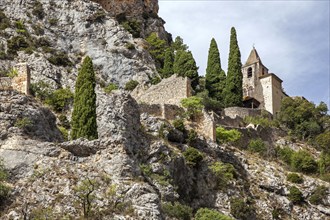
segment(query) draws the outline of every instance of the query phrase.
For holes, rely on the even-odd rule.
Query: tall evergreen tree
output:
[[[225,103],[226,107],[237,106],[242,106],[243,97],[242,82],[243,77],[242,74],[241,69],[242,65],[241,60],[241,56],[238,44],[237,39],[236,31],[234,27],[231,28],[230,45],[230,49],[228,63],[228,69],[227,73],[226,86],[224,92],[225,99]]]
[[[198,68],[191,52],[192,51],[186,51],[180,50],[176,52],[173,68],[174,72],[175,73],[179,76],[187,77],[191,79],[192,81],[191,83],[193,88],[197,88],[196,87],[198,84]]]
[[[209,93],[210,97],[217,100],[221,102],[224,102],[223,93],[224,87],[225,89],[225,84],[226,76],[224,71],[222,70],[221,65],[220,56],[217,44],[214,38],[212,38],[210,45],[208,57],[208,61],[207,66],[205,78],[205,86]]]
[[[161,72],[162,79],[163,78],[167,78],[174,74],[173,68],[174,58],[174,53],[172,49],[171,48],[167,48],[165,52],[164,67]]]
[[[81,68],[79,71],[75,86],[74,104],[73,108],[72,119],[72,126],[71,137],[73,140],[82,137],[92,140],[98,138],[97,128],[96,113],[96,98],[95,87],[96,83],[95,78],[95,74],[93,68],[93,64],[91,58],[87,56],[84,60]]]
[[[171,48],[172,47],[174,51],[178,51],[181,50],[186,51],[188,50],[188,46],[187,45],[183,43],[183,39],[179,36],[178,35],[175,39],[175,41],[171,44]]]

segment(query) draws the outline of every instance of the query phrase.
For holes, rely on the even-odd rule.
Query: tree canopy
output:
[[[210,97],[221,102],[223,102],[224,101],[223,92],[225,85],[226,76],[224,71],[222,70],[221,66],[220,55],[218,47],[216,42],[214,38],[212,38],[210,45],[208,56],[208,60],[205,78],[205,85]]]
[[[82,66],[79,71],[75,86],[74,103],[72,117],[72,126],[71,137],[73,140],[82,137],[92,140],[98,138],[97,128],[96,113],[96,98],[95,87],[96,83],[95,79],[95,75],[91,58],[87,56],[84,60]]]
[[[241,55],[240,50],[238,45],[236,31],[234,27],[231,28],[230,45],[230,49],[228,63],[228,69],[227,73],[226,86],[224,91],[225,97],[225,101],[226,107],[238,106],[242,106],[243,97],[242,82],[243,77],[242,74],[241,70],[242,66],[241,61]]]

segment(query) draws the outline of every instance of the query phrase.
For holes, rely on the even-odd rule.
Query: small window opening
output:
[[[247,77],[250,78],[252,77],[252,68],[250,68],[252,67],[248,68],[247,73]]]

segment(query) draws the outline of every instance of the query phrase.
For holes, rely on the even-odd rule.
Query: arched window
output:
[[[252,77],[252,67],[249,67],[247,71],[247,77],[250,78]]]

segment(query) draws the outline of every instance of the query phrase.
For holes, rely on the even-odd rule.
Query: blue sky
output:
[[[330,85],[330,70],[329,65],[330,55],[329,38],[330,34],[329,25],[330,4],[328,0],[320,1],[213,1],[199,1],[159,0],[159,14],[166,22],[165,27],[174,37],[181,36],[192,52],[199,67],[200,76],[205,74],[209,46],[212,36],[216,39],[220,52],[222,68],[226,71],[227,67],[229,49],[230,27],[235,26],[237,33],[239,46],[241,51],[242,64],[244,64],[253,46],[257,49],[263,63],[271,72],[276,74],[284,81],[283,86],[285,91],[291,96],[302,96],[317,104],[322,100],[330,107]]]

